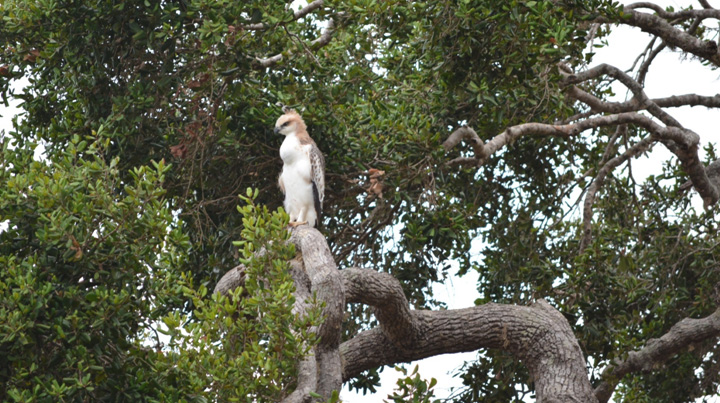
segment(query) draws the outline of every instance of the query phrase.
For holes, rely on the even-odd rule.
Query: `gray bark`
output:
[[[614,361],[603,375],[603,381],[594,391],[589,381],[583,354],[569,324],[562,314],[545,301],[540,300],[530,306],[519,306],[490,303],[463,309],[439,311],[411,310],[398,281],[389,274],[360,268],[337,269],[326,241],[320,232],[305,225],[294,229],[290,241],[296,245],[299,254],[290,264],[296,288],[295,312],[301,315],[309,309],[308,301],[312,295],[323,303],[325,320],[315,331],[320,335],[320,341],[311,355],[298,363],[299,375],[296,389],[284,402],[312,402],[311,391],[327,399],[342,387],[342,383],[369,369],[450,353],[473,351],[484,348],[505,350],[527,366],[535,384],[538,402],[605,402],[625,374],[657,367],[693,343],[714,339],[720,337],[720,311],[704,319],[684,319],[658,340],[652,340],[640,351],[630,353],[626,359]],[[341,343],[341,328],[345,303],[359,303],[372,306],[380,325]],[[215,291],[225,293],[244,282],[242,266],[229,271],[218,284]]]

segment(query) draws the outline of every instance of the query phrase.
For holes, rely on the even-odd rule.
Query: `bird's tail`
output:
[[[315,182],[312,182],[312,189],[313,193],[314,205],[316,213],[316,219],[315,228],[319,228],[320,226],[321,221],[322,217],[321,209],[321,205],[318,188]]]

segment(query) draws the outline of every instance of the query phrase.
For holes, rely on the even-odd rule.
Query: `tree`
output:
[[[361,390],[377,383],[377,368],[449,352],[483,350],[462,376],[467,387],[457,401],[509,401],[531,391],[539,401],[609,401],[686,401],[718,393],[720,275],[715,221],[720,188],[715,170],[703,168],[716,158],[713,146],[672,117],[672,108],[683,105],[720,108],[718,95],[686,94],[654,99],[646,95],[644,83],[658,53],[672,50],[715,71],[720,63],[716,39],[720,11],[699,0],[700,8],[664,9],[648,2],[621,6],[608,0],[470,1],[313,1],[292,11],[283,1],[15,1],[2,3],[0,90],[4,99],[21,99],[24,113],[3,137],[0,197],[0,260],[6,268],[0,275],[0,397],[4,400],[214,400],[301,401],[310,397],[330,399],[344,381]],[[277,151],[281,140],[270,134],[280,103],[299,107],[327,161],[326,217],[320,231],[302,226],[287,234],[275,180],[280,168]],[[599,46],[615,24],[633,26],[654,36],[631,70],[593,62],[588,44]],[[480,272],[478,305],[460,310],[442,310],[429,285],[473,270]],[[673,152],[662,171],[639,182],[632,174],[632,159],[660,148]],[[427,384],[409,377],[402,396],[428,399]],[[695,214],[684,191],[686,179],[703,199],[705,211]],[[612,82],[623,84],[633,96],[625,102],[609,102]],[[472,258],[471,241],[483,240],[479,259]],[[44,146],[43,160],[32,159],[37,145]],[[30,82],[20,90],[12,86],[21,76]],[[449,261],[458,261],[460,273],[449,273]]]

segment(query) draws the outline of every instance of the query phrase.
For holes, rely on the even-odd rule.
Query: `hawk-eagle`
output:
[[[286,136],[280,148],[280,155],[283,161],[283,169],[278,181],[279,186],[285,196],[284,207],[290,218],[290,226],[306,224],[316,228],[320,220],[325,187],[324,170],[324,157],[313,140],[309,135],[302,117],[294,110],[284,107],[283,114],[277,121],[273,132]]]

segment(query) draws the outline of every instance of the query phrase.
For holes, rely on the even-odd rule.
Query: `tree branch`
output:
[[[626,102],[610,102],[604,101],[594,96],[575,86],[570,86],[567,91],[568,96],[586,104],[595,112],[616,113],[639,111],[644,109],[639,101],[634,97]],[[649,99],[651,102],[660,107],[702,106],[710,108],[720,108],[720,93],[713,96],[703,96],[695,94],[685,94],[683,95],[674,95],[669,97]]]
[[[493,348],[509,351],[529,368],[534,380],[539,401],[595,402],[587,376],[582,352],[569,325],[563,316],[545,301],[541,300],[529,307],[505,305],[491,303],[471,308],[442,311],[410,311],[400,286],[392,277],[372,270],[348,269],[341,271],[349,301],[372,304],[378,312],[379,327],[363,332],[340,346],[344,364],[343,379],[347,380],[366,370],[379,366],[412,361],[441,354],[476,350],[482,348]],[[404,322],[401,327],[387,320]]]
[[[294,243],[302,255],[290,261],[291,273],[295,286],[295,302],[292,310],[296,315],[305,316],[310,309],[309,299],[314,296],[323,306],[323,323],[317,328],[310,330],[319,336],[319,343],[314,347],[313,352],[299,363],[298,372],[298,386],[282,403],[294,403],[307,402],[310,397],[310,392],[315,392],[326,398],[330,397],[333,391],[339,391],[342,386],[341,370],[342,364],[339,349],[341,337],[341,327],[344,316],[345,299],[343,288],[343,281],[324,237],[315,229],[305,225],[294,228],[289,241]],[[245,283],[244,266],[240,265],[227,272],[216,285],[214,292],[226,293]],[[264,253],[263,249],[257,253]]]
[[[703,165],[699,160],[698,151],[699,136],[693,132],[684,128],[671,116],[661,109],[659,105],[648,98],[640,84],[625,73],[613,66],[604,63],[593,68],[577,74],[569,74],[561,71],[565,76],[564,83],[572,85],[604,75],[608,75],[615,78],[621,82],[632,92],[634,96],[630,104],[646,110],[667,125],[664,129],[648,118],[638,118],[635,123],[644,128],[654,135],[672,152],[678,157],[683,168],[689,175],[693,183],[703,199],[706,207],[716,203],[720,197],[720,187],[710,181]],[[569,89],[570,94],[593,108],[600,110],[617,110],[620,104],[608,104],[577,88],[573,87]],[[689,96],[664,98],[663,102],[669,103],[681,101],[700,101],[700,99]],[[704,102],[713,102],[710,98],[705,98]],[[618,116],[626,114],[621,112]]]
[[[284,399],[282,403],[306,403],[311,393],[318,389],[318,365],[316,352],[313,348],[313,353],[309,354],[300,361],[298,365],[297,385],[294,391]],[[290,261],[290,269],[296,288],[294,295],[295,301],[292,312],[300,317],[305,316],[311,308],[310,299],[312,297],[311,290],[311,282],[307,274],[304,269],[302,259],[296,258]],[[318,332],[318,328],[312,328],[311,332]]]
[[[475,153],[480,158],[483,151],[484,142],[483,142],[474,130],[466,125],[465,124],[451,133],[443,143],[443,147],[448,151],[453,148],[463,140],[469,142]]]
[[[309,295],[314,295],[323,306],[322,312],[324,320],[320,326],[317,333],[320,339],[315,348],[315,358],[317,362],[317,387],[316,392],[328,400],[333,391],[339,391],[342,386],[341,369],[342,365],[339,349],[342,333],[342,323],[344,316],[345,300],[343,286],[343,281],[332,256],[326,240],[319,231],[306,225],[302,225],[294,229],[289,240],[296,245],[297,250],[301,252],[304,271],[309,279],[311,285]]]
[[[583,225],[582,236],[579,248],[580,252],[584,251],[592,238],[591,230],[593,210],[593,206],[596,198],[596,193],[602,186],[607,175],[614,169],[631,158],[636,156],[648,150],[657,140],[651,136],[644,139],[629,148],[621,155],[611,159],[604,164],[589,187],[584,201],[583,218]]]
[[[292,21],[298,20],[304,17],[314,11],[320,8],[324,5],[324,0],[316,0],[299,10],[294,12],[294,15]],[[243,24],[239,27],[246,30],[264,30],[276,26],[276,24],[255,23],[257,24]]]
[[[643,349],[629,353],[627,358],[615,360],[605,370],[602,375],[603,382],[595,389],[595,394],[600,403],[604,403],[608,401],[620,380],[627,374],[639,371],[649,371],[664,363],[678,353],[684,351],[694,343],[698,343],[713,338],[720,337],[720,308],[709,316],[701,319],[686,318],[676,324],[664,335],[658,339],[651,339]]]
[[[685,51],[707,60],[720,67],[720,57],[717,44],[713,41],[704,41],[672,26],[667,20],[681,20],[693,18],[701,19],[714,18],[720,19],[720,10],[713,9],[683,10],[676,12],[670,13],[651,3],[637,3],[624,7],[624,18],[620,21],[614,21],[637,27],[644,31],[662,38],[664,42],[671,46],[677,47]],[[636,8],[650,8],[658,14],[656,15],[635,11]]]
[[[645,109],[662,122],[669,126],[682,127],[680,123],[650,100],[645,93],[643,88],[638,82],[621,70],[611,65],[605,64],[604,63],[587,70],[576,74],[566,74],[563,83],[567,85],[576,84],[606,75],[613,77],[623,84],[633,93],[635,101],[639,104],[640,109]]]
[[[320,36],[310,42],[310,47],[316,50],[329,44],[332,39],[332,36],[335,31],[335,21],[331,18],[328,22],[328,26],[324,28]],[[261,69],[271,67],[277,64],[283,60],[285,56],[289,57],[293,55],[291,49],[286,51],[266,58],[255,58],[255,69]]]

